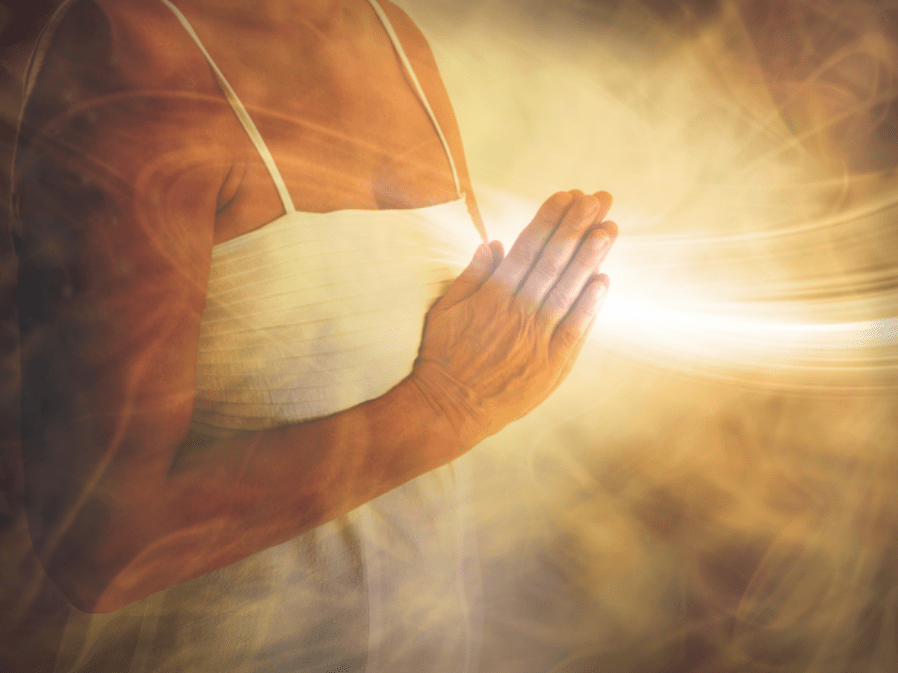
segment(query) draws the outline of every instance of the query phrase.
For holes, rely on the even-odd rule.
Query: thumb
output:
[[[475,293],[491,275],[498,263],[503,257],[501,245],[494,242],[490,244],[482,244],[478,246],[471,262],[453,282],[440,300],[434,305],[434,309],[441,310],[446,310],[466,299]]]

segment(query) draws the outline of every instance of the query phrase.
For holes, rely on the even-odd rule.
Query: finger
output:
[[[573,259],[547,296],[540,310],[545,325],[553,331],[569,312],[579,297],[587,282],[597,274],[602,261],[610,248],[612,241],[607,230],[601,227],[593,227],[584,238]]]
[[[539,306],[565,272],[586,233],[596,222],[602,208],[601,202],[592,195],[579,195],[569,209],[543,249],[537,261],[518,290],[518,295],[528,300],[532,305]]]
[[[563,218],[579,193],[560,192],[551,196],[541,207],[531,222],[518,237],[508,254],[500,264],[490,280],[490,284],[501,285],[504,290],[510,293],[514,293],[538,257],[544,246]]]
[[[593,197],[597,199],[600,204],[600,209],[595,222],[602,222],[607,215],[613,203],[613,197],[608,191],[598,191],[593,194]]]
[[[595,315],[590,322],[583,337],[579,339],[569,351],[565,355],[566,358],[560,366],[560,368],[554,380],[551,385],[551,390],[553,393],[567,377],[575,364],[587,340],[588,335],[595,321]]]
[[[494,270],[502,256],[501,242],[496,246],[492,243],[479,245],[471,262],[453,282],[444,294],[433,307],[438,310],[445,310],[457,304],[475,293]],[[498,248],[499,255],[495,254]]]
[[[550,343],[550,358],[565,361],[574,354],[587,334],[606,297],[609,284],[608,276],[604,274],[599,274],[590,279],[583,289],[568,313],[558,325]]]
[[[505,256],[504,246],[500,240],[494,240],[489,243],[490,248],[492,252],[494,268],[491,271],[494,272]]]
[[[613,221],[609,220],[605,220],[596,225],[596,226],[606,231],[613,242],[617,238],[619,230],[618,225]]]

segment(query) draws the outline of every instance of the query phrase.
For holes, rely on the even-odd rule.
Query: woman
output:
[[[30,526],[46,570],[75,607],[56,670],[474,671],[477,659],[478,595],[473,534],[465,512],[466,477],[461,457],[478,442],[538,405],[567,374],[608,283],[597,269],[617,230],[604,220],[611,197],[573,192],[550,197],[506,257],[498,243],[476,246],[483,229],[471,191],[452,111],[424,37],[398,7],[374,1],[77,0],[66,5],[41,45],[23,118],[17,165],[19,304],[23,343],[23,433]],[[459,277],[451,261],[461,247],[475,258]]]

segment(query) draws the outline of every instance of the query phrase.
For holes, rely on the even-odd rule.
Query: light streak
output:
[[[786,223],[772,231],[761,229],[731,236],[695,234],[627,236],[626,224],[634,221],[640,226],[637,213],[623,213],[623,233],[604,268],[612,277],[612,287],[591,337],[592,343],[636,359],[666,367],[700,372],[704,376],[731,378],[757,383],[767,375],[779,377],[778,386],[805,385],[814,377],[817,386],[833,386],[833,378],[852,376],[852,387],[898,386],[898,291],[889,287],[898,281],[892,268],[861,272],[766,280],[751,271],[761,265],[787,268],[794,258],[796,242],[812,249],[816,235],[833,227],[851,226],[867,217],[880,215],[888,219],[894,208],[893,198],[865,204],[852,212],[822,217],[809,223]],[[492,229],[501,232],[506,249],[513,243],[516,223],[526,222],[540,204],[523,198],[487,191]],[[717,268],[725,269],[727,281],[709,280]],[[717,262],[702,266],[689,261],[707,257]]]
[[[637,338],[648,347],[691,355],[695,358],[756,365],[763,363],[764,356],[777,360],[796,358],[808,363],[824,365],[842,357],[854,354],[848,351],[898,346],[898,318],[839,323],[774,322],[769,320],[738,317],[738,306],[721,306],[709,302],[704,312],[679,310],[610,297],[604,306],[602,322],[620,326],[615,329],[620,338]]]
[[[626,29],[645,22],[637,41],[652,31],[650,20],[630,2],[632,24],[620,13],[617,32],[596,20],[591,31],[564,24],[564,9],[555,11],[553,31],[566,34],[564,43],[546,41],[542,31],[518,25],[514,40],[479,32],[475,23],[452,27],[445,48],[436,40],[435,52],[446,59],[443,71],[459,114],[477,194],[490,234],[509,247],[545,197],[557,189],[609,190],[616,199],[610,215],[622,233],[605,266],[612,288],[593,333],[591,343],[654,366],[753,384],[786,388],[898,388],[898,270],[894,224],[898,217],[898,181],[886,171],[849,171],[843,148],[827,144],[828,132],[853,115],[861,117],[888,90],[858,101],[849,98],[823,99],[832,88],[813,89],[824,68],[778,103],[764,84],[735,3],[724,3],[719,21],[699,35],[669,42],[663,57],[624,48]],[[811,113],[824,103],[837,106],[795,131],[789,118],[805,103]],[[527,71],[526,85],[512,74]]]

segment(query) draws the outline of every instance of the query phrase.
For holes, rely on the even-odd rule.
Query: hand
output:
[[[469,447],[535,408],[561,383],[571,368],[606,294],[609,279],[598,270],[618,232],[614,222],[602,222],[611,205],[611,196],[605,192],[588,195],[576,191],[550,196],[505,257],[499,241],[478,247],[472,262],[428,313],[421,349],[410,378],[441,419],[448,422]]]

